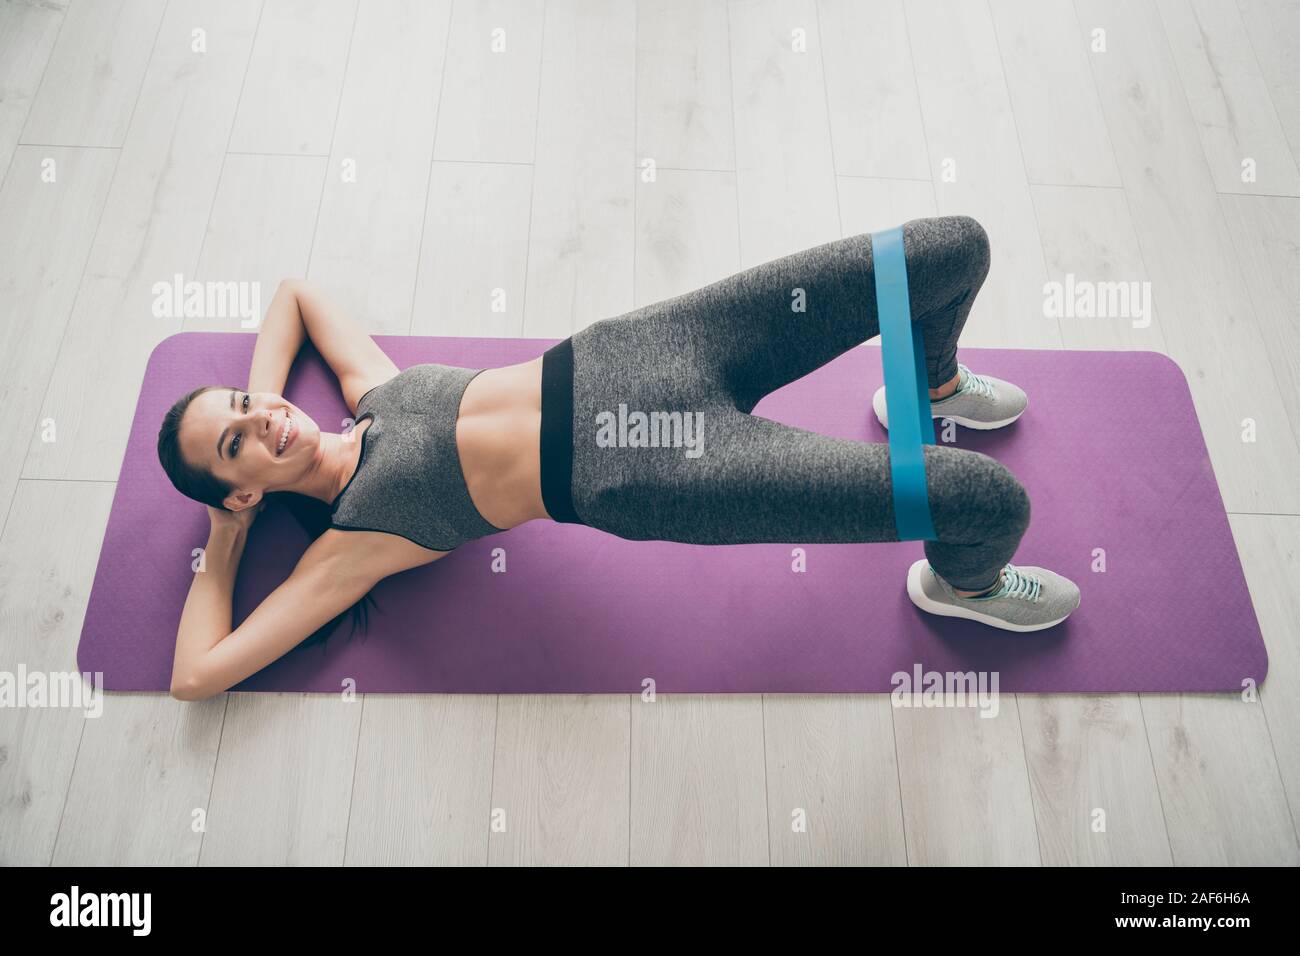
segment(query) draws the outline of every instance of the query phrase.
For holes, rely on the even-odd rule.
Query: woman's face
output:
[[[248,504],[255,504],[262,492],[285,488],[311,470],[320,449],[320,430],[310,417],[280,395],[272,393],[251,393],[224,388],[206,390],[191,402],[182,420],[179,445],[186,461],[207,468],[217,477],[235,488],[235,494],[257,492]]]

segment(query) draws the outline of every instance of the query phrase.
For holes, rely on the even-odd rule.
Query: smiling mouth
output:
[[[285,421],[281,428],[280,434],[276,450],[276,457],[281,456],[296,433],[297,428],[291,416],[286,413]]]

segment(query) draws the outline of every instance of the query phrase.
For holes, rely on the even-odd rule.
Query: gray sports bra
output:
[[[422,363],[407,368],[388,381],[369,390],[358,403],[357,427],[367,418],[372,420],[361,432],[359,459],[352,477],[331,504],[331,525],[342,530],[381,531],[399,535],[431,550],[448,551],[469,540],[502,531],[484,519],[471,500],[458,454],[455,433],[461,398],[472,379],[483,370]]]

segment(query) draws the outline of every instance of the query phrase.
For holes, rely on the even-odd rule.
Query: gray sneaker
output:
[[[960,425],[981,430],[997,429],[1016,421],[1027,407],[1027,395],[1023,390],[1013,384],[994,377],[974,374],[967,366],[959,363],[959,385],[954,393],[942,399],[931,401],[931,419],[949,419]],[[888,422],[885,388],[881,386],[874,394],[872,404],[880,422],[887,430]]]
[[[911,565],[907,580],[908,595],[916,606],[933,614],[971,619],[1000,629],[1021,632],[1043,630],[1064,621],[1080,604],[1080,592],[1076,585],[1067,578],[1040,567],[1005,565],[1001,573],[1003,585],[989,596],[968,598],[957,595],[951,586],[934,572],[925,558]]]

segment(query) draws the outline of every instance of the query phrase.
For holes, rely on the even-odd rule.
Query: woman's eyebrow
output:
[[[219,436],[217,444],[217,452],[220,460],[224,458],[222,451],[226,436],[229,430],[228,425]],[[235,405],[236,389],[230,388],[230,407],[233,412]]]

